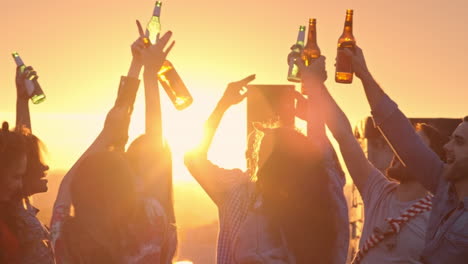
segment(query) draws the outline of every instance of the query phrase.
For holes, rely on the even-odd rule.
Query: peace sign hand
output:
[[[160,38],[158,33],[156,44],[147,43],[144,40],[146,48],[140,50],[140,54],[142,62],[146,70],[153,72],[158,72],[166,59],[168,54],[175,44],[175,40],[166,48],[167,45],[172,35],[172,31],[168,31]],[[143,39],[147,39],[146,35],[141,36],[142,31],[139,26],[140,35]]]

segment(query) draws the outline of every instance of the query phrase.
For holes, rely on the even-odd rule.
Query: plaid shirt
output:
[[[24,204],[19,202],[17,210],[19,237],[21,248],[21,264],[48,264],[55,263],[54,257],[50,241],[50,234],[47,228],[40,222],[36,216],[39,210],[28,203]]]
[[[229,191],[225,196],[224,201],[218,206],[220,227],[218,236],[217,255],[217,264],[234,264],[234,242],[239,233],[242,224],[245,220],[250,206],[254,200],[255,196],[254,189],[256,184],[251,181],[248,172],[243,172],[239,169],[229,170],[220,168],[203,158],[197,157],[193,159],[185,162],[196,179],[205,176],[204,173],[216,174],[215,178],[217,182],[212,184],[232,186]],[[349,236],[349,227],[348,214],[346,200],[343,193],[343,187],[345,183],[345,179],[332,148],[326,154],[325,160],[327,169],[330,179],[330,190],[333,195],[337,212],[337,219],[335,219],[338,233],[336,241],[336,254],[333,263],[338,264],[345,263],[347,255]]]

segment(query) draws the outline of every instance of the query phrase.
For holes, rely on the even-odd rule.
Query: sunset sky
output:
[[[352,85],[335,84],[333,77],[336,42],[342,31],[346,8],[354,8],[354,34],[366,57],[369,68],[382,87],[395,99],[406,114],[413,117],[461,117],[467,114],[468,90],[464,81],[468,59],[467,0],[434,1],[430,0],[372,0],[282,1],[164,0],[161,16],[163,31],[172,30],[176,44],[169,57],[194,96],[194,104],[185,111],[176,111],[164,93],[162,99],[165,132],[174,154],[175,175],[178,180],[191,180],[182,163],[182,153],[195,143],[201,134],[203,124],[229,82],[237,80],[253,73],[258,74],[254,84],[287,84],[287,70],[286,57],[296,38],[299,25],[306,25],[310,16],[317,18],[318,43],[323,55],[327,56],[328,87],[353,124],[370,113],[360,82],[356,78]],[[14,123],[15,97],[14,77],[15,65],[10,53],[17,50],[27,65],[33,65],[40,76],[39,80],[48,98],[40,105],[31,105],[33,131],[48,145],[51,169],[68,169],[91,142],[101,129],[105,115],[115,101],[120,76],[126,74],[131,60],[130,44],[138,37],[135,18],[145,24],[151,16],[154,0],[74,0],[64,1],[44,0],[38,1],[26,0],[22,1],[3,1],[0,13],[0,30],[2,37],[0,43],[0,119]],[[212,148],[211,158],[224,167],[244,167],[245,129],[245,103],[234,107],[226,114]],[[143,132],[143,102],[141,85],[131,129],[131,139]]]

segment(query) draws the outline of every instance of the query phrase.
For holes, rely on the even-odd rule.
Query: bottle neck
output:
[[[300,30],[298,34],[297,40],[296,44],[304,46],[305,36],[305,32],[304,30]]]
[[[309,26],[309,30],[308,35],[306,47],[315,46],[317,46],[317,37],[316,24],[310,24]]]
[[[353,18],[352,14],[348,14],[346,15],[346,19],[345,21],[343,33],[351,33],[352,35]]]

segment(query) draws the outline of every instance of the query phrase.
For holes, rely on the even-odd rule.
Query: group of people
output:
[[[354,135],[350,123],[325,86],[327,75],[324,56],[306,65],[298,59],[304,94],[296,93],[296,115],[307,122],[307,136],[294,128],[259,124],[249,136],[246,154],[249,170],[225,169],[210,162],[207,155],[216,130],[225,112],[248,96],[248,83],[255,79],[255,74],[230,84],[205,124],[204,138],[196,148],[185,154],[185,165],[219,209],[219,234],[217,248],[217,264],[286,263],[346,263],[349,243],[349,224],[346,200],[343,191],[346,178],[326,133],[327,126],[337,141],[346,166],[364,201],[365,219],[359,250],[351,263],[466,263],[468,256],[468,177],[468,118],[463,119],[450,139],[446,139],[432,126],[425,124],[413,126],[373,78],[368,69],[361,48],[343,50],[351,59],[355,75],[362,81],[375,123],[395,152],[395,157],[385,176],[368,161]],[[0,263],[63,263],[67,264],[108,263],[172,263],[177,249],[177,229],[174,211],[171,151],[162,134],[160,95],[156,75],[174,44],[168,44],[173,33],[167,32],[154,44],[147,44],[141,36],[131,46],[133,57],[128,74],[121,78],[115,105],[108,113],[102,131],[63,178],[55,203],[49,231],[36,217],[37,210],[29,202],[29,196],[48,190],[44,178],[48,167],[42,158],[43,144],[32,132],[27,98],[24,82],[34,70],[30,67],[23,71],[17,70],[17,117],[15,130],[4,122],[0,134]],[[128,130],[142,68],[145,94],[145,133],[133,141],[127,148]]]

